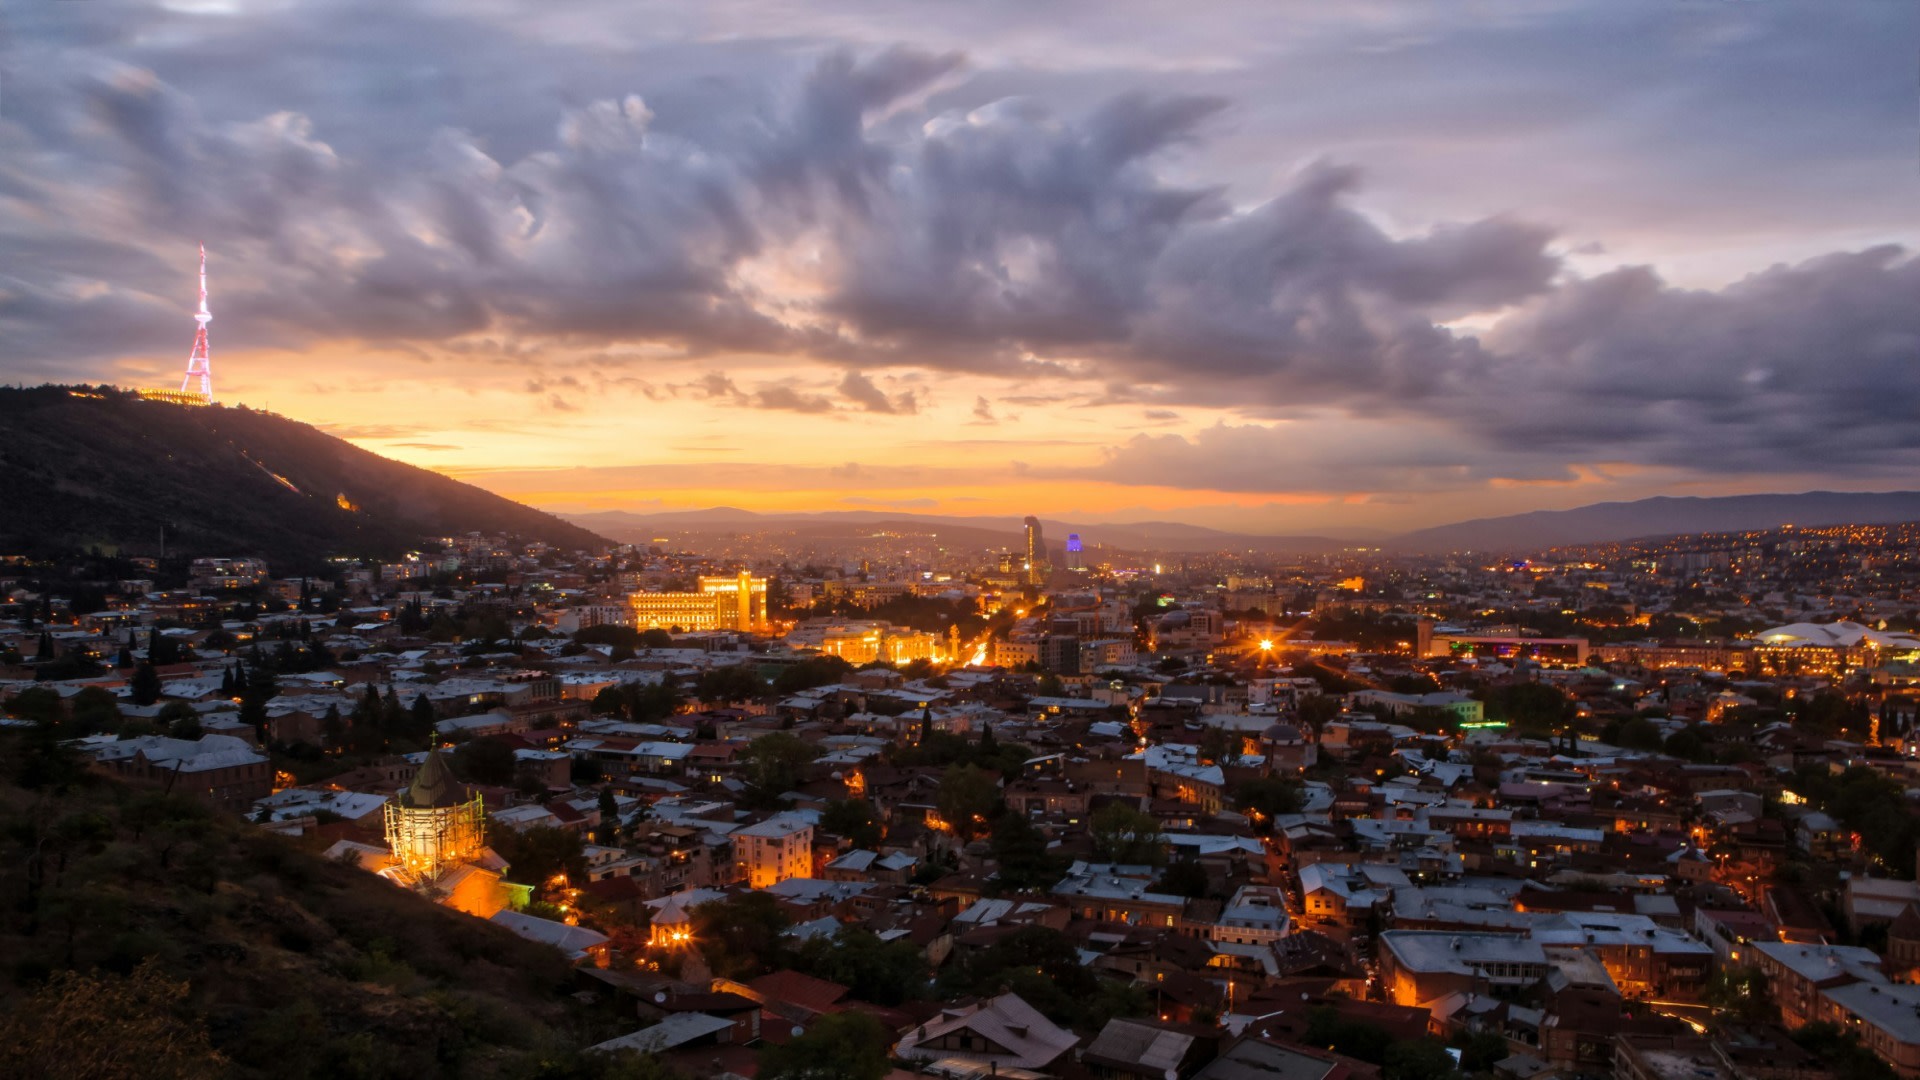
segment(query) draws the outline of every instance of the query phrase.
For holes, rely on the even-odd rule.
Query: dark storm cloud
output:
[[[832,363],[837,383],[734,385],[724,374],[659,376],[668,393],[796,412],[914,413],[924,395],[883,390],[874,373],[892,367],[1079,381],[1094,401],[1229,408],[1268,418],[1308,410],[1423,421],[1430,440],[1404,464],[1368,459],[1320,479],[1552,478],[1541,454],[1762,473],[1818,463],[1857,470],[1916,463],[1920,276],[1913,258],[1890,246],[1777,267],[1718,290],[1677,289],[1646,268],[1576,276],[1553,229],[1500,213],[1394,231],[1357,209],[1360,169],[1313,163],[1247,202],[1199,154],[1275,108],[1267,87],[1335,80],[1330,70],[1414,73],[1435,92],[1396,111],[1408,146],[1425,124],[1467,157],[1467,177],[1498,173],[1480,154],[1491,131],[1555,135],[1566,121],[1644,112],[1708,145],[1699,116],[1739,125],[1724,167],[1675,154],[1716,181],[1748,171],[1771,114],[1840,162],[1865,129],[1851,111],[1821,129],[1775,87],[1804,55],[1831,71],[1836,42],[1884,30],[1884,16],[1841,13],[1834,32],[1801,9],[1678,17],[1655,32],[1609,5],[1570,5],[1563,27],[1517,6],[1485,28],[1392,14],[1407,32],[1354,59],[1340,49],[1303,53],[1287,64],[1226,49],[1233,36],[1183,26],[1159,53],[1187,78],[1131,80],[1233,92],[1113,92],[1122,37],[1092,35],[1071,59],[1099,76],[968,65],[931,29],[932,48],[828,48],[769,26],[696,48],[644,41],[598,8],[534,28],[429,4],[382,13],[325,5],[199,19],[149,6],[101,4],[23,17],[46,62],[18,65],[0,124],[0,362],[9,378],[83,377],[183,338],[187,251],[212,238],[216,303],[247,315],[219,324],[221,347],[442,344],[459,337],[587,348],[636,340],[679,359],[769,353]],[[1125,444],[1105,472],[1179,482],[1150,458],[1184,461],[1191,485],[1286,491],[1255,465],[1278,429],[1252,425]],[[1538,85],[1655,77],[1687,57],[1716,57],[1672,108],[1627,85],[1613,114],[1584,92],[1531,98],[1463,75],[1494,42]],[[1345,122],[1394,81],[1365,78],[1300,124]],[[1260,165],[1314,160],[1335,131],[1296,128],[1314,141],[1260,148]],[[1351,44],[1352,31],[1289,7],[1315,42]],[[778,283],[794,252],[813,279],[791,296]],[[1606,139],[1654,157],[1647,132],[1607,130]],[[579,406],[555,394],[544,376],[531,388],[557,410]],[[1466,316],[1495,328],[1477,338],[1444,325]],[[606,354],[604,367],[672,364]],[[1729,69],[1756,89],[1730,97]]]
[[[1639,445],[1643,460],[1727,471],[1907,463],[1920,441],[1920,260],[1894,247],[1886,246],[1767,269],[1718,291],[1672,289],[1648,268],[1627,268],[1568,285],[1501,324],[1488,343],[1503,357],[1492,386],[1511,386],[1515,394],[1479,403],[1491,431],[1508,445],[1575,448],[1610,441]]]

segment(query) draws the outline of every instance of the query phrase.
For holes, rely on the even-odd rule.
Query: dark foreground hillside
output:
[[[243,407],[194,407],[148,401],[121,390],[47,386],[26,389],[0,388],[0,554],[56,554],[98,546],[153,554],[164,526],[172,553],[261,556],[290,571],[331,555],[392,556],[417,546],[421,537],[472,532],[514,534],[569,549],[598,547],[605,542],[586,529],[439,474],[381,457],[297,421]]]
[[[0,984],[0,1073],[17,1078],[221,1077],[296,1080],[306,1077],[659,1077],[652,1061],[579,1053],[578,1048],[635,1026],[581,1003],[567,962],[558,953],[469,916],[441,909],[384,881],[237,821],[213,816],[195,803],[77,773],[26,734],[0,734]]]

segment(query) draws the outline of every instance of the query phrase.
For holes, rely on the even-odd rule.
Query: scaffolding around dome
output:
[[[463,794],[438,750],[431,751],[407,790],[385,805],[385,832],[395,860],[415,884],[430,885],[453,867],[472,860],[481,854],[486,843],[484,802],[478,793]]]

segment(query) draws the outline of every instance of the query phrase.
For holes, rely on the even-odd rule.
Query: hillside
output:
[[[470,916],[438,907],[383,880],[188,801],[77,772],[29,734],[4,734],[0,752],[10,775],[0,786],[0,910],[0,1037],[8,1044],[6,1075],[17,1077],[259,1077],[600,1076],[610,1063],[584,1060],[577,1048],[631,1029],[631,1018],[583,1006],[568,962],[557,952]]]
[[[1920,520],[1920,492],[1859,493],[1811,492],[1721,497],[1656,497],[1630,502],[1603,503],[1562,511],[1543,511],[1463,522],[1408,533],[1389,542],[1392,549],[1415,552],[1478,551],[1525,553],[1549,547],[1693,533],[1765,530],[1787,525],[1884,524]]]
[[[585,528],[438,474],[381,457],[299,422],[242,407],[192,407],[148,401],[118,390],[46,386],[0,392],[0,554],[52,554],[98,546],[151,554],[164,526],[170,553],[267,557],[277,570],[310,566],[329,555],[393,556],[418,546],[421,537],[469,532],[510,533],[571,549],[601,546],[606,542]]]

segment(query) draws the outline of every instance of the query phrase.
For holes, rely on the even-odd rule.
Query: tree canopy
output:
[[[1165,860],[1165,840],[1158,819],[1119,800],[1102,806],[1093,816],[1090,829],[1094,852],[1098,861],[1136,865],[1159,865]]]

